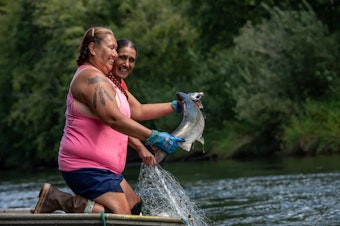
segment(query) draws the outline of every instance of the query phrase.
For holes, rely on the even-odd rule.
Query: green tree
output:
[[[239,35],[234,38],[235,47],[229,48],[221,48],[217,51],[206,53],[194,53],[197,70],[198,83],[206,87],[213,99],[209,99],[208,108],[208,117],[215,116],[216,122],[208,125],[217,130],[213,135],[215,140],[220,141],[222,145],[239,149],[248,148],[259,149],[263,148],[264,152],[280,148],[276,146],[282,137],[281,128],[291,117],[303,111],[306,101],[313,100],[327,101],[335,96],[339,92],[337,87],[339,83],[339,46],[336,36],[330,34],[327,28],[317,17],[311,8],[306,8],[299,10],[283,10],[276,7],[265,7],[271,16],[259,23],[248,22],[240,31]],[[224,145],[225,139],[236,144]],[[234,114],[229,111],[234,110]],[[231,138],[227,138],[230,134]]]
[[[301,8],[301,6],[307,3],[310,4],[320,19],[334,31],[338,30],[338,23],[340,8],[337,1],[329,0],[308,0],[304,1],[288,0],[247,0],[243,1],[233,0],[191,0],[189,5],[187,3],[187,10],[185,14],[190,20],[193,25],[199,32],[200,39],[197,40],[201,50],[208,51],[213,48],[213,51],[217,51],[221,48],[229,47],[233,45],[233,38],[237,36],[241,28],[249,21],[255,24],[259,22],[264,18],[269,18],[270,14],[262,6],[263,3],[271,7],[275,6],[283,10],[287,10],[292,9],[297,10]]]
[[[314,1],[295,1],[291,0],[279,1],[267,0],[227,1],[220,0],[207,2],[202,0],[188,1],[163,0],[157,1],[141,0],[101,1],[93,0],[19,0],[15,1],[0,0],[0,49],[2,53],[0,60],[0,97],[2,101],[0,113],[0,161],[1,165],[56,163],[58,147],[64,124],[65,99],[68,91],[68,86],[76,67],[76,60],[78,56],[78,46],[85,30],[92,26],[106,26],[112,28],[117,38],[130,38],[140,50],[135,71],[127,80],[130,89],[141,102],[171,101],[175,96],[175,91],[205,91],[203,102],[207,118],[206,134],[216,130],[210,135],[216,143],[226,140],[235,140],[251,131],[272,131],[298,112],[305,109],[305,102],[312,101],[327,102],[339,95],[339,65],[339,52],[337,19],[339,11],[338,5],[333,1],[320,0]],[[144,123],[150,127],[170,131],[178,124],[181,117],[174,114],[163,119]],[[313,9],[300,11],[300,5],[309,2]],[[229,129],[233,131],[233,137],[225,139]],[[263,8],[261,3],[267,3],[269,8]]]
[[[340,153],[340,126],[339,128],[340,120],[340,101],[339,96],[335,96],[334,98],[327,101],[308,101],[305,106],[303,111],[296,115],[292,116],[287,124],[283,125],[283,135],[282,140],[283,152],[288,155],[312,155],[321,154]]]
[[[334,81],[339,79],[337,62],[339,58],[338,49],[338,44],[335,37],[329,35],[327,28],[318,19],[312,10],[290,11],[284,11],[277,8],[267,9],[271,11],[271,18],[258,25],[247,24],[241,31],[240,35],[235,40],[234,58],[231,66],[235,68],[237,73],[231,75],[229,84],[230,92],[236,101],[236,109],[239,118],[261,125],[267,123],[276,118],[275,122],[280,119],[279,115],[289,116],[302,109],[305,102],[310,99],[319,99],[326,96],[333,89]]]
[[[90,0],[84,1],[66,0],[30,1],[21,0],[17,1],[1,1],[1,48],[6,54],[0,63],[4,67],[0,69],[3,90],[1,94],[7,100],[5,104],[6,110],[1,110],[2,120],[0,145],[7,151],[1,153],[1,160],[11,165],[17,162],[27,162],[27,164],[56,163],[58,147],[64,124],[65,99],[68,89],[68,85],[76,67],[77,49],[84,31],[91,26],[107,26],[113,29],[117,38],[127,37],[133,40],[140,49],[140,59],[134,77],[134,82],[129,83],[131,89],[136,89],[141,101],[148,102],[170,100],[176,96],[173,85],[185,87],[187,79],[184,75],[188,72],[186,52],[187,44],[191,44],[195,34],[188,25],[186,21],[181,18],[169,1],[156,2],[152,1],[100,1]],[[14,155],[12,150],[18,150]]]
[[[132,75],[127,78],[127,83],[132,93],[142,102],[146,102],[150,103],[154,102],[169,101],[176,98],[175,93],[178,91],[189,92],[199,88],[192,85],[195,75],[190,73],[191,69],[189,51],[197,37],[195,29],[190,26],[188,22],[181,14],[181,6],[174,7],[169,0],[152,1],[144,0],[125,0],[118,9],[118,13],[124,18],[124,23],[122,27],[115,28],[117,38],[129,38],[134,42],[138,49],[138,54],[136,66]],[[156,124],[149,124],[149,126],[164,130],[171,131],[179,123],[174,115],[162,119],[156,120]]]
[[[276,142],[281,140],[282,128],[291,118],[305,110],[305,104],[311,100],[321,100],[326,101],[336,95],[336,87],[339,81],[339,67],[337,63],[339,59],[339,45],[335,36],[329,34],[326,26],[320,22],[312,10],[290,11],[284,11],[277,8],[268,8],[271,12],[271,18],[257,25],[248,24],[241,30],[241,34],[235,40],[235,46],[230,64],[230,80],[227,84],[230,92],[235,101],[235,109],[238,119],[250,123],[254,126],[255,131],[260,131],[260,137],[265,138],[264,142]]]
[[[3,7],[5,14],[2,18],[1,43],[3,50],[7,54],[1,62],[3,66],[1,74],[7,76],[1,78],[7,81],[5,85],[8,93],[1,93],[12,98],[8,102],[7,111],[1,111],[5,116],[2,121],[4,125],[2,144],[5,150],[19,150],[14,154],[2,154],[9,164],[25,161],[29,164],[40,164],[44,162],[56,163],[57,153],[64,122],[65,100],[69,83],[76,66],[77,49],[80,43],[80,39],[85,29],[92,25],[101,25],[107,23],[107,19],[117,15],[108,11],[108,3],[104,1],[99,2],[95,1],[70,1],[66,0],[58,1],[51,0],[47,1],[29,1],[22,0],[4,2]],[[96,14],[96,10],[103,10],[102,17],[91,18]]]
[[[39,44],[42,40],[38,38],[40,33],[37,26],[33,22],[33,17],[34,11],[31,2],[23,1],[2,1],[1,30],[1,36],[0,41],[4,54],[1,60],[1,69],[0,69],[2,89],[2,96],[5,101],[1,112],[2,116],[1,137],[2,137],[1,148],[4,150],[2,154],[5,160],[9,157],[14,159],[10,160],[14,162],[21,158],[24,159],[31,156],[27,150],[32,148],[31,144],[26,142],[31,140],[31,133],[25,134],[24,128],[29,127],[29,122],[23,118],[26,113],[23,109],[20,116],[11,115],[14,108],[12,104],[16,102],[18,107],[25,102],[30,94],[29,88],[34,84],[30,71],[35,59],[41,58],[41,47]],[[21,153],[11,153],[13,147],[17,147],[21,144],[23,148]],[[21,120],[21,126],[17,127],[14,125]]]

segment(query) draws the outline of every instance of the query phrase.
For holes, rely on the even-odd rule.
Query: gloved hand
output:
[[[147,145],[155,145],[163,150],[169,154],[173,153],[176,149],[178,146],[178,142],[182,142],[186,141],[182,138],[175,137],[166,132],[160,132],[156,130],[152,130],[152,133],[145,143]]]
[[[173,100],[171,104],[172,108],[178,113],[182,113],[182,107],[179,101],[177,100]]]

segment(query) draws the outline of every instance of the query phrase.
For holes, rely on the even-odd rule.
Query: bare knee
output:
[[[130,209],[129,204],[124,193],[116,192],[108,192],[104,194],[95,199],[95,201],[103,206],[105,206],[106,211],[109,210],[113,213],[118,214],[131,214],[131,210]]]

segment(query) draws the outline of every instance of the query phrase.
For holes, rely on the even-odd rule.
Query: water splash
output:
[[[144,215],[161,216],[178,217],[182,218],[188,225],[203,226],[209,225],[209,221],[204,212],[200,209],[198,205],[189,198],[175,177],[159,165],[153,167],[142,164],[136,188],[136,192],[143,199],[143,207],[142,211]]]

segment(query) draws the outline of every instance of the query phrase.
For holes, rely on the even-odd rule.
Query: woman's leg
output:
[[[102,195],[96,198],[95,201],[95,202],[104,206],[108,209],[113,213],[118,214],[131,214],[131,210],[130,209],[129,204],[125,195],[125,193],[117,192],[107,192]]]
[[[129,204],[130,209],[131,209],[137,204],[135,203],[139,203],[141,200],[140,198],[131,187],[125,179],[124,178],[120,184],[123,190]]]
[[[137,215],[140,213],[141,209],[141,200],[139,196],[138,196],[124,178],[120,184],[120,185],[123,190],[123,193],[119,192],[108,192],[100,196],[95,199],[95,202],[104,206],[114,213],[119,214],[132,214],[130,213]]]
[[[131,214],[135,215],[139,215],[141,212],[142,205],[142,201],[140,197],[138,196],[125,179],[123,179],[123,180],[120,184],[125,194],[128,201],[131,212]]]

